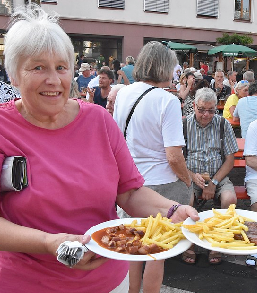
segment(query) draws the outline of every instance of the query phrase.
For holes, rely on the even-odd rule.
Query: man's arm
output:
[[[175,146],[173,147],[167,147],[165,148],[166,154],[167,159],[171,168],[178,178],[184,182],[189,187],[191,184],[191,178],[188,171],[182,151],[182,147],[180,146]]]

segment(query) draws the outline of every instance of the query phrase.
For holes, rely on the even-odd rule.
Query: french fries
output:
[[[170,219],[166,218],[167,217],[162,217],[159,212],[156,217],[151,216],[145,219],[141,219],[140,223],[137,222],[137,220],[133,220],[131,224],[125,224],[125,226],[133,227],[138,230],[143,230],[145,233],[144,237],[140,240],[146,245],[155,244],[164,249],[170,249],[174,247],[180,240],[185,238],[181,230],[182,223],[173,224]]]
[[[230,205],[225,214],[223,214],[216,210],[212,208],[214,216],[210,218],[206,219],[202,222],[197,222],[193,225],[181,225],[191,232],[198,234],[199,239],[205,239],[210,242],[213,247],[217,247],[238,250],[246,250],[257,249],[255,244],[250,242],[245,232],[248,231],[248,226],[244,225],[245,221],[254,221],[250,219],[239,215],[235,212],[235,204]],[[234,235],[241,234],[244,240],[235,240]]]

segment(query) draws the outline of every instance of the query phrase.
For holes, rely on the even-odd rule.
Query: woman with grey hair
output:
[[[181,104],[178,98],[162,88],[168,87],[172,79],[173,70],[178,61],[174,52],[159,42],[154,41],[146,44],[141,50],[137,59],[133,75],[136,82],[123,88],[118,92],[114,108],[114,118],[122,132],[126,131],[126,136],[127,144],[135,163],[145,180],[144,185],[158,192],[167,198],[172,199],[184,204],[188,204],[190,199],[191,194],[190,190],[191,182],[182,153],[182,148],[184,141],[182,126]],[[143,288],[144,292],[159,292],[163,277],[164,265],[164,260],[152,262],[147,262],[145,268],[143,278]],[[130,265],[130,293],[139,292],[141,284],[142,263],[133,261]],[[132,108],[138,100],[139,102],[136,106],[128,124],[126,124],[127,119]]]
[[[4,188],[5,177],[1,179],[0,216],[0,277],[1,291],[6,293],[17,292],[61,293],[70,292],[83,293],[88,292],[119,293],[128,292],[128,262],[112,260],[98,256],[84,246],[91,238],[84,233],[93,226],[117,218],[115,202],[134,217],[144,217],[160,212],[164,217],[176,202],[167,199],[143,185],[144,180],[135,166],[124,139],[114,120],[104,108],[75,99],[69,99],[74,67],[74,49],[70,39],[57,23],[58,18],[47,14],[42,8],[36,5],[28,5],[16,11],[13,16],[14,22],[5,37],[5,63],[11,82],[20,90],[21,98],[0,105],[0,164],[5,165],[5,157],[20,156],[26,158],[28,186],[20,191],[10,188]],[[196,211],[187,205],[178,208],[171,219],[181,221],[189,215],[197,219]],[[4,173],[1,167],[0,176]]]
[[[249,96],[247,95],[249,94],[248,89],[250,84],[249,82],[245,80],[242,80],[238,82],[234,90],[235,90],[235,94],[230,95],[227,100],[224,106],[223,115],[224,118],[233,118],[233,114],[237,104],[238,104],[239,99],[240,99],[243,97]]]

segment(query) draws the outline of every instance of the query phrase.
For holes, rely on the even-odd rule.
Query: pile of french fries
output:
[[[254,220],[238,215],[235,209],[235,204],[233,204],[228,207],[227,212],[223,214],[214,209],[212,209],[214,216],[206,219],[202,222],[197,222],[193,225],[182,225],[191,232],[198,234],[200,240],[205,239],[211,243],[212,247],[217,247],[235,250],[246,250],[257,249],[257,247],[254,243],[250,243],[250,242],[245,232],[248,231],[248,226],[244,225],[245,221],[252,221]],[[244,240],[235,240],[234,237],[235,234],[241,234]]]
[[[146,245],[151,244],[155,244],[159,246],[164,249],[170,249],[174,247],[180,240],[185,238],[181,230],[182,223],[173,224],[170,219],[166,218],[167,217],[162,217],[159,212],[156,217],[151,216],[145,219],[141,219],[139,224],[137,220],[133,220],[131,224],[126,224],[125,226],[133,227],[138,230],[141,230],[145,232],[144,237],[140,240]]]

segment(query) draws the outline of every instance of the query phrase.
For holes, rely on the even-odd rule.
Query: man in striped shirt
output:
[[[220,133],[221,129],[220,125],[222,117],[216,114],[217,96],[210,88],[201,88],[196,93],[194,103],[194,113],[187,117],[187,151],[186,160],[190,175],[194,184],[194,195],[191,199],[191,205],[196,198],[202,196],[203,201],[213,199],[221,201],[221,208],[228,208],[230,204],[236,204],[237,200],[233,185],[227,176],[233,167],[234,163],[234,155],[238,150],[235,134],[230,124],[225,119],[224,128],[224,138],[222,144]],[[209,256],[210,263],[218,263],[221,257]],[[209,173],[210,179],[207,183],[201,174]],[[187,261],[191,263],[192,261]]]

